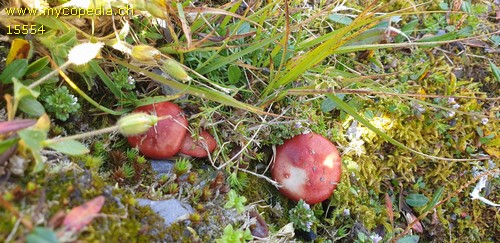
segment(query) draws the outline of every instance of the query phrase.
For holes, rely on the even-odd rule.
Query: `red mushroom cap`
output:
[[[289,199],[296,201],[302,199],[309,204],[315,204],[323,201],[331,196],[341,176],[341,159],[338,150],[329,140],[318,134],[310,133],[296,136],[288,140],[282,145],[278,146],[276,153],[276,159],[272,171],[272,176],[282,187],[279,188],[280,192]]]
[[[187,132],[186,128],[188,124],[187,119],[183,116],[182,111],[178,106],[170,102],[161,102],[136,108],[133,112],[144,112],[150,114],[154,114],[160,117],[170,115],[172,118],[161,120],[154,126],[149,129],[146,133],[140,135],[128,137],[128,141],[133,147],[137,146],[140,153],[149,158],[158,159],[165,159],[173,156],[179,152],[184,138]]]
[[[200,158],[207,157],[208,155],[207,151],[205,150],[205,146],[209,151],[210,153],[214,151],[217,146],[216,140],[214,139],[212,135],[205,130],[200,133],[200,139],[195,142],[191,136],[188,132],[185,137],[181,148],[180,153],[190,156]]]

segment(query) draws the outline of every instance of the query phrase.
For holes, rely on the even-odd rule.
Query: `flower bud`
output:
[[[134,113],[123,117],[119,119],[117,123],[119,132],[126,136],[131,136],[141,134],[146,132],[154,125],[159,121],[158,117],[154,115],[150,115],[145,113]]]
[[[181,65],[181,64],[176,61],[172,59],[168,59],[166,60],[165,60],[160,68],[163,72],[167,74],[173,78],[177,80],[185,82],[189,80],[190,78],[189,76]]]
[[[132,48],[131,54],[134,59],[141,62],[153,62],[160,59],[160,52],[156,49],[150,46],[146,45],[137,45]]]

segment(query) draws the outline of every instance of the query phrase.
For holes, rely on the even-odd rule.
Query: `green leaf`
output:
[[[413,32],[415,28],[420,21],[420,20],[417,19],[410,22],[401,28],[401,30],[404,34],[409,35]],[[407,39],[401,34],[399,34],[395,37],[394,41],[397,43],[398,43],[402,42]]]
[[[417,42],[430,42],[445,41],[457,39],[462,37],[466,37],[471,34],[472,28],[473,27],[467,26],[460,30],[447,33],[441,35],[437,35],[430,37],[423,38],[416,41]],[[428,45],[424,45],[421,47],[425,48],[428,48],[438,46],[441,44],[430,44]]]
[[[26,242],[29,243],[58,243],[59,241],[55,232],[51,229],[43,227],[36,227],[26,238]]]
[[[28,75],[39,72],[40,71],[45,67],[47,66],[50,61],[48,56],[45,56],[37,60],[30,64],[29,65],[25,75]]]
[[[489,134],[491,135],[485,136],[480,138],[479,141],[480,143],[485,145],[489,145],[490,141],[496,136],[493,134]]]
[[[406,197],[406,202],[409,206],[414,207],[421,207],[426,205],[429,201],[429,200],[425,195],[421,194],[411,194]]]
[[[239,80],[241,76],[241,72],[238,66],[236,65],[230,65],[228,69],[228,77],[230,84],[234,84],[238,83]]]
[[[337,107],[336,103],[331,100],[332,99],[327,98],[324,100],[323,101],[321,105],[321,108],[323,112],[329,112],[337,108]],[[336,96],[343,100],[345,96],[345,94],[337,94]]]
[[[494,63],[490,61],[490,67],[493,74],[493,75],[498,82],[500,82],[500,70]]]
[[[6,151],[13,146],[19,141],[19,138],[11,138],[1,141],[0,142],[0,154],[4,153]]]
[[[75,140],[66,140],[64,141],[47,144],[47,146],[55,150],[65,154],[72,155],[80,155],[88,153],[90,151],[83,144]]]
[[[335,14],[337,13],[329,15],[329,19],[333,21],[344,25],[348,25],[352,23],[353,21],[349,16],[342,14]]]
[[[425,209],[424,212],[431,210],[434,206],[438,204],[442,196],[444,189],[444,187],[440,186],[435,192],[430,202]]]
[[[373,28],[363,32],[347,42],[345,46],[354,46],[370,44],[378,43],[384,40],[387,30],[387,28]]]
[[[69,30],[68,29],[61,20],[60,20],[55,16],[39,16],[33,21],[36,23],[42,25],[51,29],[55,29],[65,31]],[[42,38],[44,37],[39,37]]]
[[[78,43],[77,40],[76,35],[76,31],[75,29],[71,29],[71,30],[62,35],[57,37],[56,42],[58,45],[56,46],[63,47],[65,47],[62,49],[66,49],[68,50]]]
[[[277,34],[277,35],[259,42],[261,43],[258,42],[251,46],[247,48],[237,52],[229,56],[225,57],[220,57],[216,58],[209,64],[205,66],[204,67],[203,65],[194,70],[203,75],[226,65],[230,63],[232,63],[238,59],[250,53],[261,49],[268,45],[269,45],[278,39],[283,35],[281,34]]]
[[[43,106],[39,101],[32,97],[27,96],[29,97],[25,97],[21,100],[20,100],[18,108],[22,111],[30,116],[37,117],[38,117],[45,113],[45,110]]]
[[[397,239],[397,243],[418,243],[419,241],[419,236],[417,235],[409,235],[407,236],[406,236],[398,240]]]
[[[239,28],[238,29],[237,34],[244,34],[250,32],[251,28],[250,23],[246,22],[243,22]]]
[[[92,69],[100,78],[115,96],[119,98],[124,96],[124,94],[121,90],[109,77],[99,65],[96,60],[89,61],[89,65]]]
[[[448,3],[442,2],[438,4],[441,10],[449,10],[449,7]]]
[[[323,100],[321,104],[321,110],[324,112],[329,112],[333,110],[336,106],[335,102],[334,102],[330,99],[327,98]]]
[[[155,40],[158,40],[163,38],[163,35],[160,34],[155,32],[147,32],[144,34],[144,38],[145,37]]]
[[[27,86],[23,85],[17,78],[13,78],[12,80],[14,85],[14,95],[15,99],[19,101],[21,100],[25,97],[31,97],[36,98],[38,97],[40,93],[39,92],[32,89]]]
[[[41,143],[46,139],[46,135],[44,132],[37,130],[29,129],[25,129],[18,132],[18,133],[20,137],[26,144],[31,150],[39,150],[43,149]]]
[[[13,83],[12,79],[15,78],[20,79],[25,75],[27,70],[28,70],[28,61],[25,59],[18,59],[9,64],[3,71],[0,75],[0,82],[6,84]]]

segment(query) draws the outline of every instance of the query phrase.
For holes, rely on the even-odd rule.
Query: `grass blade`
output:
[[[192,95],[217,102],[221,104],[245,110],[253,113],[265,115],[278,116],[278,115],[266,112],[264,112],[261,108],[245,103],[239,101],[230,96],[217,91],[201,87],[195,87],[185,84],[170,80],[162,76],[148,71],[120,60],[113,58],[109,58],[114,62],[121,65],[126,67],[138,73],[140,73],[156,81],[170,86],[173,88]]]
[[[281,34],[268,39],[266,39],[247,48],[239,52],[237,52],[232,55],[226,57],[222,57],[214,59],[210,64],[198,70],[198,68],[196,71],[201,74],[205,74],[210,72],[219,68],[235,62],[238,59],[252,52],[259,50],[272,43],[282,36],[282,34]]]

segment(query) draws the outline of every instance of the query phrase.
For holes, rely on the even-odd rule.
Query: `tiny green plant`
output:
[[[101,166],[103,163],[103,158],[100,156],[85,155],[85,165],[89,168],[93,170],[98,170]]]
[[[242,190],[247,186],[248,182],[248,178],[246,173],[242,173],[234,172],[232,173],[231,173],[228,179],[229,182],[232,188],[234,188],[240,191]]]
[[[252,240],[253,238],[249,229],[248,228],[244,231],[241,229],[234,229],[232,225],[230,224],[224,228],[224,230],[223,234],[221,238],[216,240],[217,243],[243,243]]]
[[[176,160],[173,170],[176,175],[179,176],[183,175],[189,172],[192,167],[192,165],[188,158],[180,158]]]
[[[289,211],[289,217],[294,226],[297,228],[307,232],[310,232],[313,225],[317,222],[317,218],[315,217],[314,213],[310,207],[306,202],[301,199],[295,207]]]
[[[233,190],[231,190],[228,194],[228,200],[224,206],[224,208],[234,208],[238,211],[236,212],[240,213],[240,214],[245,211],[245,207],[244,205],[247,200],[244,196],[240,196]]]
[[[137,157],[139,156],[139,152],[138,149],[134,148],[133,148],[126,150],[126,156],[128,160],[133,160]]]
[[[124,68],[120,68],[115,71],[111,72],[111,77],[113,78],[115,85],[121,89],[128,91],[133,90],[135,87],[135,81],[130,75],[128,69]]]
[[[78,98],[73,95],[69,93],[69,91],[66,86],[62,86],[53,93],[44,98],[45,106],[46,110],[52,114],[58,119],[62,121],[66,121],[70,115],[76,112],[80,109],[80,105],[78,102]]]
[[[124,173],[126,179],[127,177],[127,179],[133,177],[135,173],[134,168],[130,165],[128,164],[124,164],[126,165],[123,165],[122,169]]]

